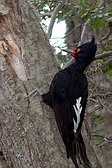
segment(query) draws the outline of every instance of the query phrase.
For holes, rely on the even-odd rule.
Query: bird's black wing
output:
[[[64,143],[66,147],[67,155],[68,159],[70,156],[77,168],[78,168],[78,164],[76,160],[76,156],[78,157],[81,162],[86,168],[90,168],[90,164],[88,159],[86,155],[86,152],[85,147],[81,133],[81,128],[84,116],[87,98],[88,91],[87,90],[87,80],[84,74],[76,74],[71,76],[71,74],[66,69],[56,74],[56,75],[53,80],[50,88],[50,92],[52,96],[53,107],[57,124]]]

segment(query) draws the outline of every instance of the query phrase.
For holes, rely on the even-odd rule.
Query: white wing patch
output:
[[[76,123],[74,119],[73,118],[74,126],[74,132],[76,133],[80,120],[80,115],[82,110],[81,101],[82,98],[80,96],[77,100],[76,98],[76,105],[73,105],[76,115],[77,119],[77,121]]]

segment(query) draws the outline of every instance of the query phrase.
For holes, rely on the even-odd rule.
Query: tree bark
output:
[[[47,107],[39,102],[38,97],[33,97],[25,99],[24,97],[37,87],[39,88],[41,92],[45,92],[54,74],[57,70],[56,62],[52,53],[52,50],[48,42],[47,38],[40,25],[38,18],[34,13],[31,8],[26,1],[22,0],[18,1],[9,1],[2,1],[3,6],[4,8],[1,14],[0,24],[1,42],[1,51],[0,62],[1,62],[0,69],[0,74],[1,78],[0,83],[0,114],[0,131],[1,147],[9,166],[16,168],[24,167],[28,168],[47,167],[66,167],[67,164],[64,158],[60,148],[56,142],[56,137],[57,132],[54,125],[54,117],[52,111]]]
[[[38,87],[42,93],[46,92],[52,78],[58,69],[57,64],[53,55],[51,47],[49,44],[47,37],[41,27],[39,20],[38,14],[36,15],[32,8],[29,5],[26,0],[1,0],[0,3],[0,71],[0,148],[4,156],[7,163],[10,168],[67,168],[73,168],[73,165],[71,161],[67,161],[64,146],[62,142],[55,123],[54,114],[52,110],[47,106],[41,102],[39,100],[37,96],[25,98],[32,90]],[[98,163],[96,159],[94,167],[98,167]],[[95,160],[96,158],[94,154]]]

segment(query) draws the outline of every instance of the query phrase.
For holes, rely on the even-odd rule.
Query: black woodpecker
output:
[[[91,165],[88,159],[85,146],[82,135],[81,134],[81,129],[84,118],[85,111],[88,95],[88,82],[86,77],[84,73],[84,71],[90,64],[93,60],[94,59],[97,48],[94,37],[92,37],[91,41],[75,48],[71,54],[76,60],[73,64],[64,69],[59,71],[54,77],[51,83],[48,93],[42,95],[42,98],[43,102],[50,106],[54,111],[56,122],[61,136],[66,148],[67,156],[68,159],[71,158],[76,168],[80,168],[80,164],[85,168],[91,168]]]

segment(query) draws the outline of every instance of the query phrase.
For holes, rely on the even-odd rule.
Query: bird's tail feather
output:
[[[82,135],[80,134],[82,133],[79,133],[77,138],[76,138],[74,142],[72,142],[72,145],[70,145],[67,151],[67,152],[69,156],[72,160],[76,168],[79,168],[80,163],[82,165],[83,165],[84,168],[91,168],[91,163],[90,163],[88,158],[87,157],[86,150]]]

